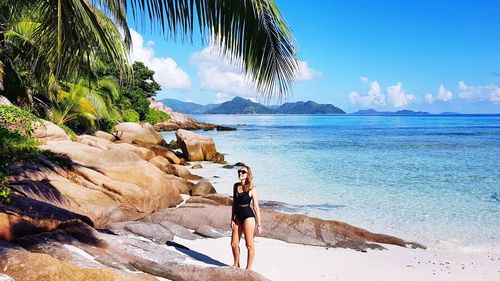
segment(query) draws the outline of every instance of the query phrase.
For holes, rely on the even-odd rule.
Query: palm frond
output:
[[[229,0],[130,0],[133,15],[138,19],[148,18],[159,25],[163,32],[168,35],[180,34],[183,40],[187,38],[191,39],[194,32],[195,20],[204,41],[215,40],[216,45],[222,50],[223,55],[228,55],[237,63],[241,60],[244,68],[255,83],[258,90],[268,98],[276,96],[280,98],[290,92],[291,85],[295,78],[298,65],[296,52],[292,35],[286,24],[283,16],[273,0],[243,0],[239,1]],[[128,0],[121,0],[125,7]]]

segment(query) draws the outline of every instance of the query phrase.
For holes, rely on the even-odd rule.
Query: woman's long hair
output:
[[[253,189],[254,188],[253,181],[253,174],[251,168],[248,166],[245,165],[241,167],[247,169],[247,176],[243,185],[242,188],[244,192],[247,192]]]

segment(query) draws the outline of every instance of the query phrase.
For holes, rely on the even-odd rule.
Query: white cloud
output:
[[[430,103],[430,104],[436,101],[443,101],[445,102],[451,100],[453,96],[453,93],[446,88],[442,83],[438,88],[438,92],[436,96],[434,96],[431,94],[426,95],[425,98],[426,102]]]
[[[474,86],[470,86],[466,85],[464,81],[459,81],[458,85],[459,91],[459,98],[470,101],[489,101],[495,103],[500,103],[500,87],[493,84],[487,85]]]
[[[241,59],[236,58],[232,59],[228,57],[222,56],[220,50],[212,44],[198,52],[193,53],[190,58],[190,63],[197,68],[197,73],[202,89],[218,92],[220,94],[225,93],[242,96],[255,99],[257,90],[255,85],[249,76],[245,74]],[[295,81],[300,82],[310,80],[321,77],[321,73],[309,67],[306,61],[299,61],[297,76]]]
[[[402,88],[402,83],[400,82],[396,84],[391,86],[387,86],[387,95],[388,99],[392,104],[394,107],[399,108],[407,106],[414,102],[415,102],[416,98],[414,95],[410,94],[405,94],[405,93]]]
[[[428,95],[424,95],[426,96],[424,97],[427,103],[432,104],[435,100],[434,96],[431,94],[426,94]]]
[[[225,93],[216,93],[216,94],[215,98],[214,103],[222,103],[231,100],[236,96],[234,95],[233,95]]]
[[[255,95],[256,91],[255,87],[244,73],[240,63],[236,61],[232,61],[227,57],[221,57],[219,50],[212,45],[198,52],[191,54],[190,63],[196,67],[198,76],[202,89],[214,91],[218,92],[217,99],[220,100],[225,93],[234,95],[249,96]]]
[[[363,82],[368,82],[368,77],[362,76],[361,75],[360,80]]]
[[[403,91],[401,82],[386,88],[386,94],[384,94],[380,85],[377,81],[373,81],[369,83],[370,88],[366,95],[359,95],[356,91],[352,91],[348,96],[352,104],[364,106],[373,106],[378,107],[385,106],[389,104],[397,108],[404,107],[409,105],[416,101],[416,97],[412,94],[407,94]],[[361,77],[360,80],[363,82],[366,77]]]
[[[142,62],[151,69],[155,71],[154,79],[161,85],[162,89],[187,89],[191,87],[191,81],[189,76],[185,71],[181,69],[173,59],[169,57],[165,58],[155,57],[154,42],[149,40],[145,45],[144,39],[139,33],[132,29],[131,30],[132,43],[131,60],[134,61],[140,61]]]
[[[450,100],[453,96],[452,92],[446,89],[444,85],[442,84],[441,84],[438,89],[438,92],[437,99],[444,101],[446,101]]]
[[[367,95],[362,96],[357,93],[358,92],[353,91],[349,94],[349,98],[351,102],[351,103],[356,104],[363,106],[382,106],[386,105],[385,97],[386,96],[382,93],[380,85],[377,81],[374,81],[370,83],[370,88],[367,94]]]
[[[303,61],[299,61],[298,64],[298,70],[296,78],[295,76],[295,81],[299,82],[304,81],[310,80],[321,77],[321,73],[313,69],[308,66],[307,62]]]

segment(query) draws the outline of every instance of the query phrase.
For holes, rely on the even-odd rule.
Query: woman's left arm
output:
[[[255,187],[252,191],[253,207],[255,214],[256,218],[257,234],[260,234],[262,231],[261,218],[259,205],[258,201],[258,197]]]

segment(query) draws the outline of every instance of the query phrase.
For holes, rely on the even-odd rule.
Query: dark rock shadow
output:
[[[205,263],[208,264],[221,267],[225,266],[229,266],[228,265],[212,258],[206,255],[188,248],[188,247],[172,241],[168,241],[167,240],[166,245],[174,247],[180,252],[181,252],[189,256],[194,259]]]

